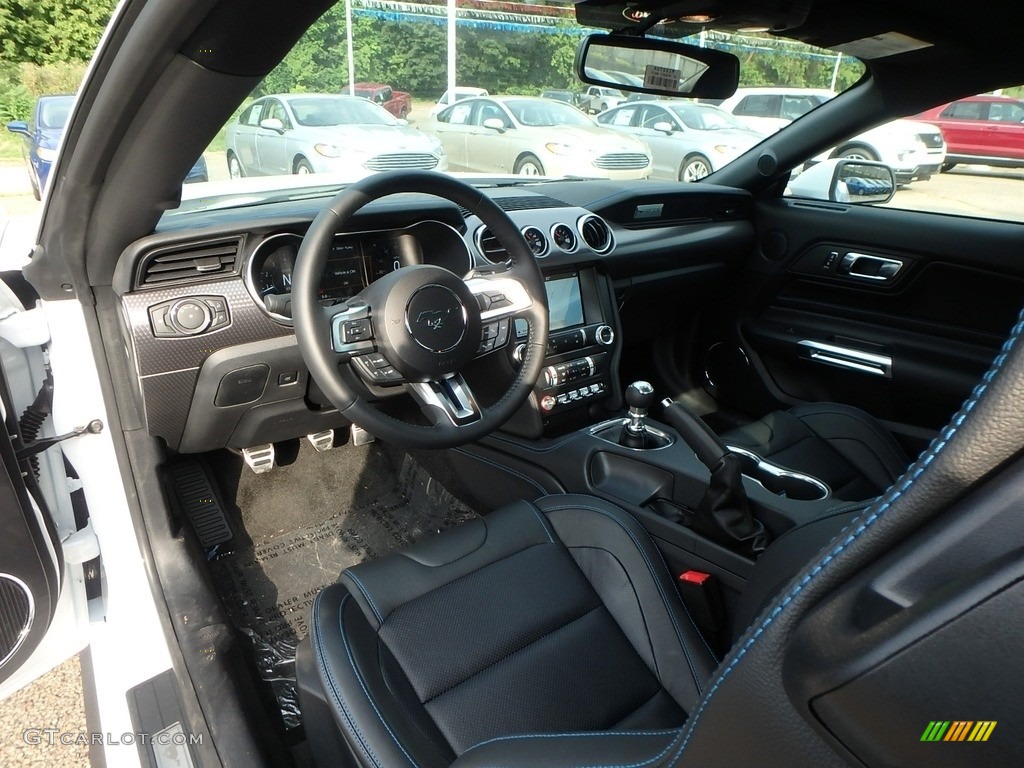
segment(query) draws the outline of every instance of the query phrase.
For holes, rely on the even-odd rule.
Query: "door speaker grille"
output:
[[[26,585],[20,579],[6,574],[0,574],[0,665],[5,664],[18,649],[27,635],[32,623],[34,606],[31,595]]]

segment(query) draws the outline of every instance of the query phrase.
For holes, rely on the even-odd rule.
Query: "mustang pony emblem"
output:
[[[445,310],[425,310],[419,313],[416,322],[419,325],[424,325],[431,330],[439,330],[444,326],[447,316],[451,313],[451,309]]]

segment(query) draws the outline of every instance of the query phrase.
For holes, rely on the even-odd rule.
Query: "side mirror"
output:
[[[503,134],[506,130],[506,126],[503,120],[499,118],[488,118],[483,121],[482,126],[485,128],[496,131]]]
[[[7,123],[6,127],[9,132],[27,136],[31,136],[27,122],[23,121],[13,121]]]
[[[260,121],[260,127],[268,130],[272,130],[283,134],[285,130],[283,122],[277,118],[267,118]]]
[[[612,35],[591,35],[584,39],[577,53],[575,69],[582,82],[609,87],[624,91],[678,97],[726,99],[735,92],[739,79],[739,60],[734,54],[663,39]]]
[[[883,163],[848,159],[831,159],[817,163],[790,181],[788,191],[791,196],[853,204],[875,204],[888,202],[895,194],[896,184],[892,169]]]
[[[670,122],[664,121],[659,121],[652,126],[653,130],[663,133],[667,135],[671,135],[674,131],[673,127]]]

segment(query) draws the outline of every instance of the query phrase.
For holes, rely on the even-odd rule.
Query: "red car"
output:
[[[917,119],[935,124],[942,130],[947,146],[946,162],[942,168],[944,172],[959,163],[969,163],[1011,168],[1024,167],[1024,100],[1001,96],[981,95],[962,99],[918,114]]]
[[[396,117],[406,119],[411,111],[411,94],[393,89],[390,85],[378,83],[354,83],[354,95],[369,100],[382,107]],[[350,90],[348,85],[341,90],[342,94],[350,94]]]

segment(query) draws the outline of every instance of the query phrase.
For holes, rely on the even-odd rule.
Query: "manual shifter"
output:
[[[629,417],[620,434],[619,444],[629,448],[642,449],[650,447],[650,434],[646,425],[646,417],[656,398],[654,390],[651,384],[645,381],[636,381],[629,385],[625,392],[625,399],[629,407]]]
[[[680,403],[667,398],[660,403],[664,406],[662,418],[676,430],[710,472],[709,484],[693,518],[691,527],[718,542],[743,550],[746,555],[757,555],[765,549],[768,537],[763,524],[752,515],[742,480],[742,458],[729,451],[714,432],[694,413]]]

